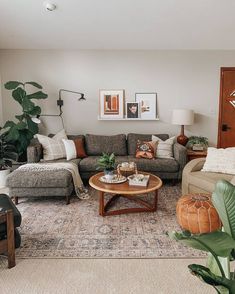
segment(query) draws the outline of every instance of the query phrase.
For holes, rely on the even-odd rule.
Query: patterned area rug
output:
[[[164,185],[159,194],[159,201],[157,213],[140,213],[115,216],[101,217],[98,213],[98,195],[92,190],[92,199],[81,201],[77,198],[71,198],[71,205],[65,205],[65,199],[61,198],[54,198],[20,199],[18,207],[22,214],[23,219],[21,228],[22,244],[21,248],[17,250],[17,257],[26,258],[138,258],[185,258],[200,257],[205,256],[199,251],[195,251],[169,239],[165,232],[179,229],[176,221],[175,210],[176,202],[180,195],[180,190],[179,186]],[[131,205],[128,201],[122,198],[115,208]]]

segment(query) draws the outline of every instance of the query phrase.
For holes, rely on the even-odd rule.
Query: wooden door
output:
[[[220,92],[219,116],[218,135],[218,147],[221,148],[231,147],[235,147],[235,67],[226,67],[221,69]]]

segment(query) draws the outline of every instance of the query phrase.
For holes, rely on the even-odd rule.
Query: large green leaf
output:
[[[26,95],[26,94],[25,90],[20,87],[16,89],[12,92],[13,99],[14,98],[18,103],[22,104],[23,99]]]
[[[32,94],[27,95],[28,99],[45,99],[49,96],[41,91],[37,91],[39,92],[36,92]]]
[[[28,129],[33,135],[38,133],[38,125],[32,121],[33,120],[29,117],[28,116],[26,120],[27,120]]]
[[[169,236],[173,239],[179,241],[185,245],[186,245],[195,249],[197,249],[208,252],[214,252],[217,256],[226,257],[230,255],[232,249],[235,248],[235,240],[231,238],[231,236],[224,232],[220,231],[216,231],[211,233],[206,234],[196,235],[187,236],[183,233],[173,232],[169,233]]]
[[[4,87],[8,90],[12,90],[15,89],[20,85],[25,85],[21,82],[15,81],[10,81],[6,83],[5,83]]]
[[[29,115],[36,116],[41,114],[41,108],[39,106],[35,106],[32,110],[28,112]]]
[[[6,123],[5,123],[3,128],[10,128],[16,125],[13,121],[6,121]]]
[[[224,180],[220,180],[216,185],[215,191],[212,195],[212,202],[216,209],[223,224],[224,229],[234,240],[235,238],[235,187],[231,184]]]
[[[218,276],[214,274],[206,267],[201,265],[196,264],[192,264],[188,266],[192,274],[203,280],[203,281],[217,289],[217,291],[218,293],[222,293],[222,291],[218,290],[219,289],[218,286],[220,286],[224,287],[229,290],[229,294],[234,294],[235,292],[235,280],[230,280],[224,277]]]
[[[35,106],[35,105],[30,99],[29,100],[27,96],[25,96],[22,101],[22,103],[23,111],[27,113],[33,110]]]
[[[27,84],[31,85],[40,89],[42,89],[42,86],[35,82],[31,82],[33,81],[29,82],[25,82],[25,84]]]
[[[15,126],[11,128],[8,133],[6,139],[8,140],[6,141],[12,142],[17,141],[19,137],[19,132],[17,128],[15,127],[17,126]]]

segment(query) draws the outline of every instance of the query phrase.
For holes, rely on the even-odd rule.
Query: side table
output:
[[[188,161],[190,161],[197,158],[205,158],[207,155],[207,150],[201,151],[194,151],[190,149],[188,149],[187,152]]]

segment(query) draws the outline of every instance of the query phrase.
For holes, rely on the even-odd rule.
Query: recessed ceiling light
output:
[[[49,2],[45,1],[47,2],[44,2],[43,4],[47,11],[54,11],[55,10],[57,6],[53,3]]]

